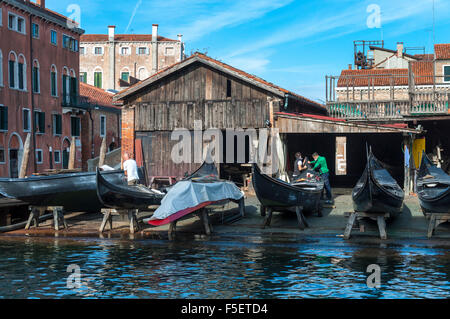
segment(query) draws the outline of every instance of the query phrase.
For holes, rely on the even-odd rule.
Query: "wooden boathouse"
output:
[[[123,105],[122,112],[122,150],[138,156],[142,145],[143,155],[149,176],[170,176],[181,177],[197,168],[200,163],[184,164],[176,164],[171,161],[171,150],[176,141],[171,141],[169,137],[175,128],[184,128],[194,131],[194,120],[202,121],[203,129],[214,128],[222,130],[229,128],[253,128],[257,129],[269,127],[274,123],[274,113],[279,111],[325,115],[327,110],[320,104],[289,91],[200,53],[196,53],[190,57],[169,67],[117,94],[113,99]]]
[[[400,123],[394,125],[353,123],[345,120],[329,117],[325,106],[268,82],[200,53],[196,53],[190,57],[167,68],[115,95],[114,102],[122,106],[122,152],[127,152],[131,154],[146,167],[149,177],[183,177],[185,173],[194,171],[200,163],[186,163],[176,164],[171,159],[172,147],[179,141],[171,141],[170,137],[173,130],[179,127],[194,131],[194,121],[202,121],[202,129],[215,128],[222,130],[229,128],[259,128],[278,127],[285,154],[287,172],[291,171],[295,152],[300,151],[309,155],[316,151],[320,154],[326,156],[331,173],[331,184],[353,187],[365,167],[365,140],[378,147],[374,151],[377,156],[399,170],[398,180],[401,185],[405,176],[402,144],[418,131]],[[233,173],[241,174],[249,171],[249,164],[220,164],[220,173],[222,178],[232,177]],[[381,148],[382,154],[377,153]]]

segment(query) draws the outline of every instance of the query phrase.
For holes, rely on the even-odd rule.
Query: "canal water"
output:
[[[121,240],[82,240],[27,238],[0,238],[0,298],[215,298],[450,298],[450,253],[448,246],[407,244],[397,245],[375,244],[357,245],[334,238],[320,238],[298,241],[274,242],[252,235],[244,241],[214,240],[179,240],[174,242],[154,240],[127,241]],[[367,267],[374,264],[380,267],[381,286],[370,288],[367,284]]]

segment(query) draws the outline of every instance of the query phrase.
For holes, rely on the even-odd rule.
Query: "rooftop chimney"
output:
[[[158,34],[158,24],[152,24],[152,42],[157,42]]]
[[[181,42],[182,42],[182,36],[183,35],[179,34],[176,36],[178,37],[178,41]]]
[[[45,0],[36,0],[36,4],[41,7],[44,8],[45,8]]]
[[[400,58],[404,57],[403,56],[403,42],[398,42],[397,45],[397,56]]]
[[[352,64],[348,64],[348,69],[351,70],[352,70]]]
[[[115,33],[115,26],[111,25],[112,26],[108,26],[108,35],[109,41],[114,41]]]

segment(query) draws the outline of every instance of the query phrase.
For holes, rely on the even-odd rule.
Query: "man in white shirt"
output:
[[[139,177],[137,171],[137,164],[135,160],[134,159],[130,159],[128,153],[124,153],[123,158],[123,168],[127,177],[128,186],[129,185],[137,185],[139,182]]]

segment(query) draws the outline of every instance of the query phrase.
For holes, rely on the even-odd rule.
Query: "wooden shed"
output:
[[[114,101],[122,106],[122,150],[144,160],[149,176],[172,176],[181,177],[197,168],[200,163],[174,163],[171,159],[172,147],[178,141],[172,141],[170,137],[173,130],[181,128],[193,131],[195,121],[201,121],[203,130],[210,128],[225,130],[229,128],[253,128],[257,130],[275,125],[274,116],[275,112],[304,113],[322,115],[327,113],[324,106],[311,100],[279,87],[262,79],[200,53],[196,53],[190,57],[163,70],[115,95]]]

